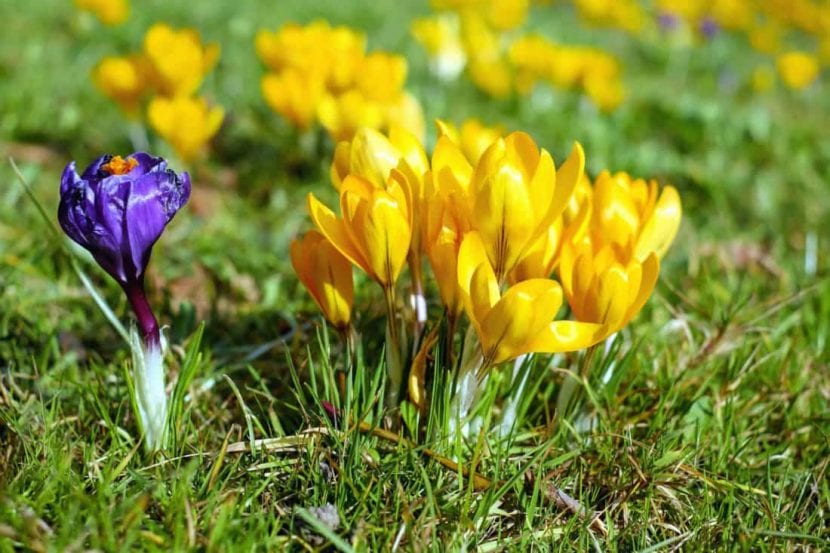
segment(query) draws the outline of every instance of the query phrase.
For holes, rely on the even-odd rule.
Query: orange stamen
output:
[[[128,173],[139,164],[134,158],[123,159],[121,156],[116,155],[107,163],[101,166],[100,169],[112,175],[123,175]]]

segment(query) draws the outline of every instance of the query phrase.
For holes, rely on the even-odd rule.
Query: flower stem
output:
[[[394,288],[390,286],[384,289],[387,311],[386,343],[387,371],[389,378],[388,388],[386,396],[386,400],[387,408],[394,410],[397,406],[403,382],[403,360],[395,306]]]
[[[163,360],[164,355],[159,326],[146,297],[143,274],[137,280],[126,283],[123,287],[137,320],[140,335],[132,334],[136,337],[131,339],[131,346],[133,357],[133,377],[135,396],[135,405],[145,441],[145,448],[149,453],[165,448],[168,401],[165,386],[165,378]]]
[[[161,344],[159,326],[156,318],[152,311],[146,296],[144,285],[144,274],[137,279],[126,283],[123,287],[137,320],[141,333],[141,337],[147,347],[154,347],[159,348]]]
[[[145,448],[149,454],[164,449],[166,445],[168,402],[165,386],[163,355],[160,343],[147,342],[139,336],[134,327],[131,333],[131,346],[133,361],[133,369],[132,373],[134,409],[144,436]]]
[[[413,325],[413,349],[412,356],[416,354],[420,345],[420,340],[427,318],[427,311],[423,285],[423,276],[420,255],[409,253],[409,265],[412,287],[411,298],[411,302],[415,315]]]
[[[482,354],[480,345],[473,329],[469,328],[465,337],[461,360],[459,364],[457,376],[455,380],[454,393],[451,400],[449,422],[449,437],[451,441],[457,434],[466,439],[472,430],[470,423],[467,419],[477,396],[486,383],[486,370],[482,370],[487,362]]]
[[[446,310],[446,334],[444,338],[443,359],[443,367],[445,371],[450,372],[454,369],[455,360],[454,341],[454,337],[457,326],[458,318],[456,314],[451,310]]]
[[[346,395],[346,378],[351,374],[354,361],[355,348],[354,341],[354,334],[351,326],[347,324],[338,330],[344,349],[345,359],[342,367],[336,371],[338,389],[341,402],[341,406],[345,408],[347,398]]]

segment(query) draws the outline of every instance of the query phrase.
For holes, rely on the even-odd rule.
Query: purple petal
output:
[[[58,217],[60,225],[69,237],[81,245],[88,248],[90,243],[90,237],[94,228],[94,207],[95,195],[93,190],[82,180],[78,177],[74,169],[74,161],[64,169],[61,182],[61,197],[58,210]]]
[[[67,193],[72,186],[81,180],[76,171],[75,166],[75,161],[71,161],[65,168],[62,174],[60,189],[60,194],[63,195]]]
[[[136,277],[143,273],[148,262],[153,245],[159,238],[169,219],[164,207],[164,193],[162,188],[165,184],[167,179],[167,173],[156,172],[145,175],[134,182],[126,206],[125,226],[126,236],[124,254],[131,260],[136,271]]]
[[[137,168],[130,172],[136,171],[139,176],[156,170],[165,170],[167,165],[165,160],[160,157],[156,157],[144,152],[137,152],[126,157],[129,159],[133,159],[138,162]]]
[[[107,178],[97,184],[93,216],[95,227],[91,237],[89,249],[102,266],[119,281],[124,282],[130,275],[134,266],[129,258],[124,258],[123,251],[125,218],[124,217],[130,186],[130,181],[120,176]]]

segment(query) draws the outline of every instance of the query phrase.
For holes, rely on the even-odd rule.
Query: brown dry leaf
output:
[[[413,359],[409,374],[408,385],[408,391],[410,400],[422,413],[426,413],[426,396],[425,381],[426,367],[433,348],[438,338],[438,333],[440,326],[436,325],[424,339],[418,352]]]

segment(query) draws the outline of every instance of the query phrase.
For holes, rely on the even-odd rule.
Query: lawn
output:
[[[0,256],[0,551],[149,550],[590,550],[825,550],[830,542],[830,120],[829,69],[804,89],[758,86],[756,68],[775,68],[775,57],[752,49],[743,35],[723,30],[710,39],[669,33],[652,26],[636,34],[584,23],[569,2],[534,3],[524,28],[564,43],[596,46],[618,57],[626,96],[614,111],[602,111],[580,92],[539,85],[529,94],[494,99],[463,76],[447,82],[430,73],[427,55],[409,32],[411,20],[431,14],[427,2],[366,1],[260,2],[134,2],[129,20],[112,28],[61,0],[30,3],[0,2]],[[683,201],[683,220],[649,302],[630,324],[597,346],[578,353],[534,356],[522,369],[527,383],[511,433],[493,431],[513,386],[510,362],[492,371],[480,404],[481,431],[446,439],[453,372],[440,362],[444,342],[431,355],[425,412],[405,403],[400,412],[384,412],[384,301],[379,287],[356,270],[353,324],[360,335],[347,349],[296,277],[288,254],[291,240],[312,226],[305,204],[310,191],[332,207],[338,200],[329,175],[335,144],[320,128],[301,134],[267,107],[259,85],[265,70],[253,44],[257,31],[321,18],[366,32],[369,49],[399,53],[409,62],[405,88],[420,101],[427,123],[426,152],[437,143],[436,118],[458,123],[470,116],[508,131],[524,130],[560,164],[579,140],[590,177],[608,168],[674,185]],[[136,127],[93,85],[89,74],[101,57],[139,50],[145,31],[156,21],[195,29],[222,52],[199,91],[226,111],[223,125],[203,155],[186,163],[151,132],[149,148],[192,176],[192,196],[156,245],[146,280],[151,304],[166,330],[168,383],[183,380],[171,444],[162,454],[145,452],[130,400],[130,348],[88,292],[91,286],[125,326],[130,307],[116,283],[56,228],[61,172],[74,159],[80,170],[103,153],[131,153]],[[443,315],[434,284],[428,283],[430,331]],[[337,379],[343,376],[349,392],[341,398]],[[793,33],[796,45],[810,45],[808,37]]]

